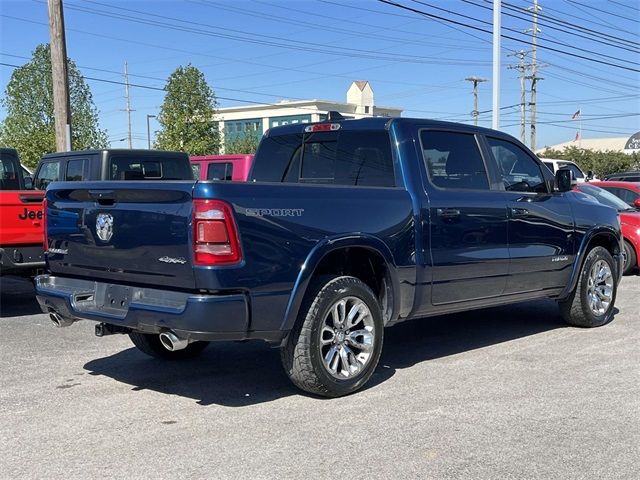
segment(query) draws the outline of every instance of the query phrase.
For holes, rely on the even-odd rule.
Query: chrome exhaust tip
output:
[[[161,344],[169,351],[176,351],[184,349],[190,343],[188,339],[179,338],[174,332],[169,330],[162,332],[159,336]]]
[[[49,313],[50,318],[53,324],[58,328],[59,328],[67,327],[71,325],[76,321],[69,319],[67,319],[61,316],[57,313],[53,311]]]

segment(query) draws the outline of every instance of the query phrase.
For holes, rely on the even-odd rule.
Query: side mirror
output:
[[[559,169],[555,174],[555,178],[556,190],[559,192],[565,192],[570,191],[577,182],[576,182],[572,172],[568,169]]]
[[[633,204],[635,208],[640,210],[640,197],[638,198],[636,198]]]
[[[24,179],[24,188],[27,190],[31,190],[34,188],[33,185],[33,180],[31,176],[25,176]]]
[[[594,174],[592,170],[588,170],[586,173],[586,180],[589,181],[593,179],[594,178]]]

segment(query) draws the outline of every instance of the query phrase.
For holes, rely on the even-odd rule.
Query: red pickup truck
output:
[[[38,270],[44,268],[43,247],[43,213],[42,209],[43,191],[26,191],[25,181],[17,152],[13,149],[3,148],[0,151],[0,275],[12,274],[28,276],[34,275]]]

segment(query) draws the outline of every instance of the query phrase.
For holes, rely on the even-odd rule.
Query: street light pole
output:
[[[148,147],[149,150],[151,150],[151,139],[150,122],[150,118],[156,118],[156,115],[152,115],[148,114],[146,115],[147,127]]]
[[[501,0],[493,0],[493,64],[492,79],[493,83],[492,100],[492,128],[498,130],[500,124],[500,120],[499,116],[500,112],[500,71],[501,35]]]

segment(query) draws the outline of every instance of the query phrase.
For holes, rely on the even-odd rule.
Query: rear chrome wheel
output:
[[[297,321],[281,351],[281,359],[286,372],[294,384],[305,391],[327,397],[337,397],[355,392],[367,382],[375,370],[381,354],[383,338],[383,322],[380,304],[371,289],[360,279],[348,276],[332,276],[326,275],[314,279],[305,296]]]
[[[323,360],[323,364],[329,374],[338,379],[344,379],[356,376],[364,369],[370,360],[374,344],[375,327],[370,309],[361,299],[354,297],[346,297],[335,302],[330,308],[323,321],[320,333],[319,349]]]

